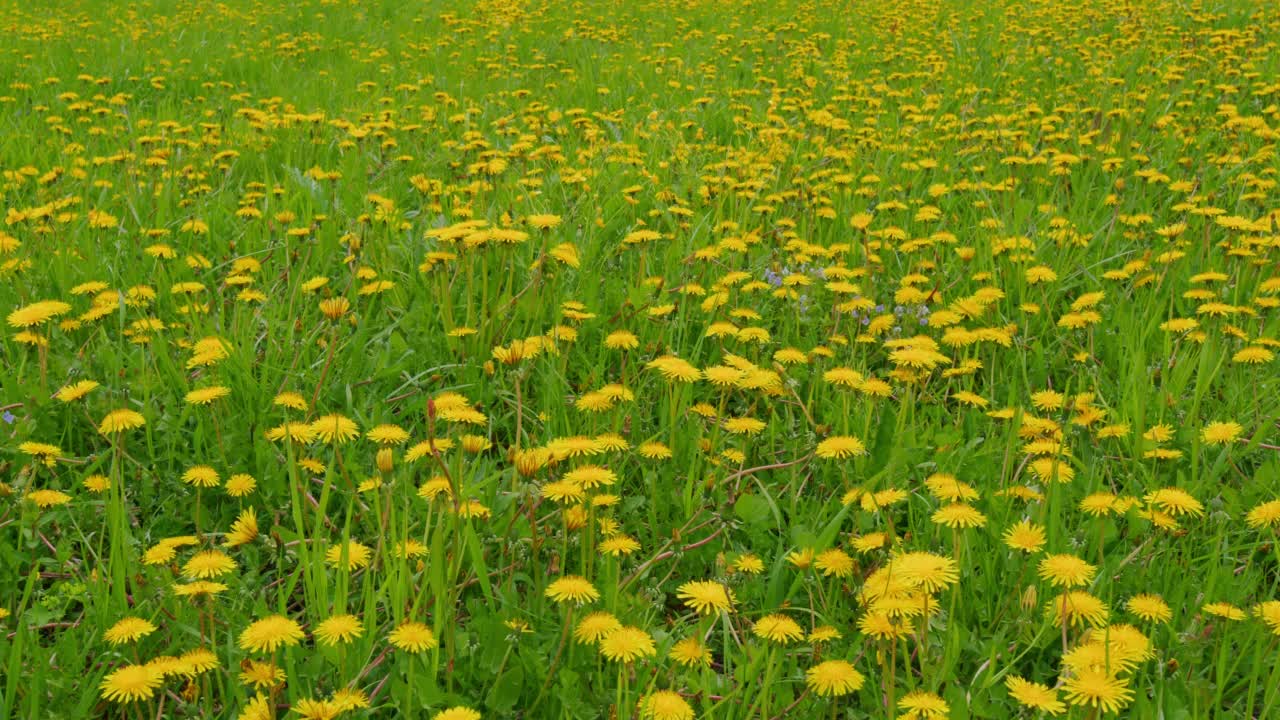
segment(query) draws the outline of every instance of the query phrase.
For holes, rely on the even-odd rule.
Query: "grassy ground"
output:
[[[961,1],[348,2],[0,1],[0,313],[0,718],[506,717],[639,718],[1272,718],[1280,716],[1280,433],[1278,429],[1280,14],[1269,2]]]

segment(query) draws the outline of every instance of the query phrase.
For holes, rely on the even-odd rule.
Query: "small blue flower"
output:
[[[14,415],[10,412],[6,410],[0,417],[6,424],[12,424],[16,419]]]

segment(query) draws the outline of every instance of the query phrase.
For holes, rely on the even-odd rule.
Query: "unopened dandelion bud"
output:
[[[588,517],[586,509],[582,506],[575,506],[565,510],[564,515],[564,520],[566,528],[571,531],[576,531],[581,529],[586,526]]]
[[[514,460],[517,471],[522,477],[531,477],[544,467],[545,467],[550,459],[550,453],[543,449],[536,449],[532,450],[519,450],[515,452]]]
[[[1021,594],[1021,607],[1025,610],[1029,610],[1033,609],[1037,606],[1038,596],[1037,587],[1034,585],[1028,585]]]
[[[337,297],[323,300],[320,302],[319,307],[323,315],[328,319],[332,321],[336,321],[342,318],[350,309],[350,302],[344,297]]]
[[[393,451],[389,448],[381,448],[376,455],[376,465],[379,472],[385,474],[391,473],[394,468],[394,458]]]

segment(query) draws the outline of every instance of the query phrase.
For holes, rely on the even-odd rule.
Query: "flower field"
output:
[[[0,718],[341,718],[687,720],[1026,718],[1280,718],[1280,6],[1261,0],[905,0],[899,1],[267,0],[0,0],[0,673]]]

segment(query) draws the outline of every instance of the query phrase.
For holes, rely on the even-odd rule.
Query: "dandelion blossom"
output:
[[[99,387],[99,383],[92,380],[85,380],[63,387],[55,393],[54,397],[64,403],[70,403],[83,397],[93,390]]]
[[[118,703],[128,703],[150,699],[162,682],[163,674],[151,665],[127,665],[107,675],[100,684],[101,694],[104,699]]]
[[[656,649],[653,638],[645,631],[637,627],[623,626],[605,636],[600,643],[600,651],[608,659],[615,662],[630,663],[638,659],[655,655]]]
[[[1204,443],[1211,445],[1226,445],[1237,439],[1243,431],[1243,427],[1237,422],[1212,422],[1204,427],[1201,432],[1201,438]]]
[[[146,619],[134,617],[126,617],[117,622],[104,633],[104,640],[113,645],[119,645],[134,642],[150,634],[156,630],[156,626]]]
[[[712,660],[710,651],[695,637],[688,637],[677,642],[671,647],[670,656],[677,664],[686,667],[710,667]]]
[[[234,571],[237,567],[237,563],[227,555],[217,550],[208,550],[195,554],[183,567],[183,575],[188,578],[205,580],[218,577]]]
[[[567,575],[552,582],[544,591],[547,597],[558,603],[570,602],[579,605],[599,599],[600,594],[590,582],[581,576]]]
[[[1246,517],[1246,523],[1252,528],[1259,529],[1269,527],[1280,527],[1280,500],[1272,500],[1263,503],[1250,510]]]
[[[1088,593],[1080,591],[1068,591],[1057,596],[1048,602],[1047,608],[1056,624],[1076,626],[1088,624],[1094,627],[1099,627],[1105,624],[1109,615],[1109,609],[1103,601]]]
[[[403,651],[415,654],[420,653],[437,646],[438,642],[432,630],[424,624],[416,621],[408,621],[397,626],[389,635],[389,642],[397,648]]]
[[[804,633],[799,624],[789,617],[778,613],[762,616],[753,626],[752,631],[757,637],[776,643],[785,644],[800,640],[804,637]]]
[[[6,320],[10,326],[17,328],[29,328],[70,312],[72,308],[67,302],[47,300],[30,304],[19,308],[9,313]]]
[[[359,618],[350,614],[339,614],[326,619],[317,626],[314,631],[315,636],[322,645],[332,646],[339,644],[349,644],[363,635],[364,628]]]
[[[694,712],[692,708],[678,693],[668,690],[662,690],[651,693],[640,700],[640,706],[643,717],[647,720],[693,720]]]
[[[1030,709],[1046,712],[1052,715],[1057,715],[1066,711],[1066,706],[1058,697],[1057,690],[1042,684],[1032,682],[1016,675],[1011,675],[1005,681],[1011,697],[1021,705]]]
[[[930,519],[935,523],[954,529],[966,529],[984,527],[987,521],[986,516],[972,506],[966,503],[951,503],[934,512]]]
[[[296,646],[305,636],[298,623],[282,615],[273,615],[253,622],[239,635],[239,647],[244,650],[257,653],[271,653],[281,647]]]
[[[345,550],[346,558],[345,567],[349,572],[365,567],[369,564],[372,554],[372,549],[352,539],[345,545],[335,545],[328,548],[326,552],[326,563],[332,567],[340,567],[343,563],[343,555]]]
[[[1162,488],[1147,494],[1143,500],[1174,516],[1188,515],[1199,516],[1203,515],[1204,509],[1203,504],[1187,492],[1179,488]]]
[[[1257,604],[1253,609],[1254,614],[1263,621],[1273,635],[1280,637],[1280,600],[1270,600]]]
[[[118,409],[109,413],[104,417],[99,426],[99,432],[104,435],[117,434],[143,426],[146,421],[142,414],[129,409]]]
[[[1062,688],[1068,700],[1072,705],[1098,708],[1107,713],[1117,712],[1128,704],[1134,697],[1126,681],[1100,667],[1091,667],[1083,669],[1069,677],[1063,683]]]
[[[463,706],[456,706],[441,711],[432,716],[432,720],[480,720],[481,714],[473,709]]]
[[[325,443],[338,444],[343,444],[355,437],[358,433],[358,427],[355,422],[340,414],[329,414],[319,418],[311,424],[311,428],[315,435]]]
[[[953,559],[926,552],[912,552],[899,556],[895,561],[894,565],[903,580],[913,586],[918,586],[927,593],[934,594],[957,582],[959,578],[958,567]]]
[[[950,705],[936,694],[918,690],[907,694],[898,701],[898,707],[909,712],[906,716],[918,720],[942,720],[950,715]]]
[[[1038,552],[1043,548],[1046,542],[1045,528],[1027,520],[1024,520],[1008,528],[1003,537],[1004,542],[1009,548],[1030,554]]]
[[[1086,585],[1094,579],[1097,568],[1076,556],[1069,554],[1057,554],[1045,557],[1040,562],[1038,568],[1040,577],[1056,587],[1076,587]]]
[[[576,641],[580,644],[593,644],[597,643],[610,633],[622,627],[621,623],[612,613],[601,611],[591,613],[584,617],[575,629],[573,634]]]
[[[841,459],[849,457],[865,455],[867,450],[863,442],[858,438],[851,436],[831,436],[819,443],[815,451],[818,457],[826,459]]]
[[[193,390],[187,393],[185,397],[185,402],[190,405],[208,405],[218,400],[229,396],[231,392],[230,389],[224,386],[210,386]]]
[[[284,682],[286,675],[283,669],[271,662],[256,660],[249,660],[243,666],[238,676],[241,682],[252,687],[256,690],[270,689],[278,686]]]
[[[848,662],[843,660],[827,660],[806,670],[806,684],[817,694],[823,696],[839,696],[855,692],[861,688],[866,678]]]
[[[733,593],[721,583],[710,581],[692,581],[685,583],[678,588],[677,595],[688,606],[701,615],[711,615],[732,611],[734,603]]]
[[[1172,617],[1172,611],[1166,602],[1159,595],[1145,594],[1140,594],[1132,597],[1126,602],[1125,607],[1129,612],[1147,622],[1160,623],[1167,623]]]

